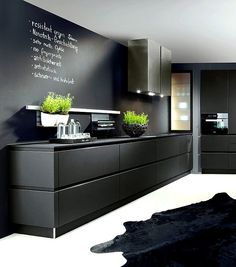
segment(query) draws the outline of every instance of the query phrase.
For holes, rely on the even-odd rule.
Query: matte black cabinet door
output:
[[[16,224],[23,225],[43,227],[52,228],[57,226],[57,222],[55,214],[57,213],[57,193],[52,192],[32,190],[18,189],[10,189],[11,209],[10,208],[11,216],[11,221]]]
[[[236,170],[236,153],[231,153],[228,155],[229,161],[229,169],[232,170]]]
[[[202,153],[201,156],[201,161],[202,169],[216,169],[214,170],[221,169],[228,169],[229,167],[228,157],[228,153]]]
[[[57,174],[58,167],[57,154],[49,152],[33,151],[10,151],[10,155],[9,159],[10,169],[9,168],[10,176],[10,184],[16,186],[30,187],[34,188],[53,189],[58,186],[58,172]]]
[[[213,113],[228,112],[228,71],[218,70],[205,70],[201,72],[201,113]]]
[[[69,188],[59,191],[58,195],[59,207],[59,224],[60,226],[73,221],[105,207],[119,200],[119,175],[113,175],[96,181],[90,182],[80,185]]]
[[[229,134],[236,134],[236,71],[229,71]]]
[[[179,170],[178,168],[179,174],[181,174],[185,172],[190,171],[192,168],[192,153],[185,153],[187,154],[180,155],[178,161],[179,159]]]
[[[228,150],[228,141],[229,137],[225,135],[202,135],[201,138],[201,151],[204,152],[227,152]]]
[[[236,152],[236,135],[229,135],[227,136],[228,142],[228,146],[227,151],[232,152]]]
[[[191,170],[192,168],[192,164],[191,159],[192,161],[191,153],[188,153],[173,157],[169,159],[161,161],[157,163],[157,183],[160,183],[186,172]]]
[[[173,137],[159,138],[157,141],[157,160],[160,160],[168,158],[181,154],[186,153],[191,151],[192,145],[192,137],[191,135],[188,135],[184,136],[177,136]]]
[[[156,141],[152,140],[150,141],[145,141],[128,143],[120,144],[120,170],[123,170],[150,163],[156,161]]]
[[[92,147],[65,151],[59,153],[59,186],[69,185],[85,181],[86,180],[97,177],[102,176],[116,172],[119,170],[119,145],[110,145],[106,146]]]
[[[123,199],[145,190],[155,185],[157,181],[156,176],[156,167],[157,165],[155,163],[148,166],[141,167],[133,170],[127,171],[123,173],[120,174],[120,199]]]

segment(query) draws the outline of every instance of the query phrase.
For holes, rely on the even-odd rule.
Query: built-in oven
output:
[[[228,134],[228,113],[214,113],[209,114],[201,114],[201,133],[204,134]]]

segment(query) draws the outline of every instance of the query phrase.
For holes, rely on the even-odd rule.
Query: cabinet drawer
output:
[[[165,181],[169,179],[179,175],[192,169],[192,160],[191,153],[188,153],[181,155],[164,160],[157,163],[157,182],[160,183]]]
[[[114,173],[119,170],[119,145],[110,145],[108,146],[92,147],[73,150],[64,151],[59,153],[59,186],[63,186],[77,183],[82,182],[89,179]]]
[[[57,222],[55,214],[57,213],[57,193],[52,192],[32,190],[20,189],[10,189],[11,217],[11,221],[16,224],[32,226],[51,228],[57,226]]]
[[[64,190],[59,191],[58,195],[59,207],[59,224],[60,226],[73,221],[105,207],[119,200],[119,175],[113,175],[99,180],[68,188]]]
[[[206,152],[226,152],[228,147],[228,136],[220,135],[205,135],[201,136],[201,151]]]
[[[187,154],[180,155],[179,158],[179,167],[178,174],[181,174],[188,171],[192,170],[192,153],[185,153]]]
[[[132,170],[120,174],[120,199],[123,199],[145,190],[155,185],[156,183],[156,164],[157,163],[142,167]]]
[[[157,183],[160,183],[173,177],[177,174],[178,170],[178,161],[175,156],[174,158],[169,159],[161,161],[162,162],[157,163]]]
[[[163,138],[159,138],[157,141],[157,160],[160,160],[168,158],[181,154],[186,153],[191,151],[192,147],[192,136],[190,135],[186,135],[188,136],[176,136]]]
[[[228,141],[228,151],[231,152],[236,152],[236,136],[234,135],[229,135],[228,137],[227,135]]]
[[[232,169],[236,170],[236,153],[231,153],[228,155],[229,163],[229,169],[234,170]]]
[[[120,144],[120,169],[123,170],[142,165],[150,163],[155,161],[156,159],[156,141],[152,140],[150,141],[145,141],[129,143]]]
[[[227,169],[229,168],[228,159],[228,154],[226,153],[202,153],[201,156],[201,161],[202,169]]]
[[[10,175],[10,184],[16,186],[52,189],[58,186],[58,177],[57,172],[58,168],[57,161],[57,155],[53,153],[48,152],[32,151],[10,151],[9,155],[9,159],[10,169],[9,167]]]

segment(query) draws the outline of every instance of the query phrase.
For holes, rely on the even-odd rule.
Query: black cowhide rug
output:
[[[91,251],[96,253],[117,252],[123,252],[123,255],[127,260],[125,267],[138,267],[142,266],[149,267],[171,267],[236,267],[236,200],[232,199],[225,193],[218,193],[210,200],[175,209],[153,214],[150,220],[135,222],[125,222],[124,225],[126,229],[125,233],[116,237],[112,240],[92,247]]]

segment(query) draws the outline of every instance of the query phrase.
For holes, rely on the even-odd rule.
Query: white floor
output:
[[[195,175],[191,174],[181,179],[143,197],[137,200],[72,231],[56,239],[43,238],[17,234],[13,234],[0,240],[0,266],[7,267],[31,267],[54,266],[61,267],[63,266],[90,267],[94,266],[99,267],[111,267],[122,266],[126,261],[120,252],[103,254],[95,254],[90,252],[90,247],[101,242],[107,241],[124,232],[123,222],[127,221],[146,220],[155,212],[166,210],[209,199],[217,192],[227,192],[231,197],[236,198],[236,175]]]

